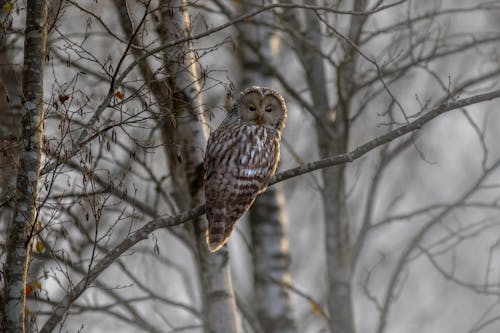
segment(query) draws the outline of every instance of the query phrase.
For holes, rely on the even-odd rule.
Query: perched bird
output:
[[[208,247],[212,252],[219,250],[227,241],[237,221],[250,206],[258,195],[266,190],[269,181],[275,173],[279,161],[281,134],[286,122],[287,111],[284,99],[277,91],[266,87],[253,86],[243,91],[234,103],[230,112],[217,129],[210,134],[204,158],[204,188],[206,200],[206,213],[208,221],[206,236]]]

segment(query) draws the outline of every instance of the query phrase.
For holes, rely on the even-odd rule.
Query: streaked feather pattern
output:
[[[226,243],[237,221],[251,205],[259,193],[264,192],[270,179],[274,175],[279,161],[281,132],[285,124],[286,116],[286,108],[283,98],[275,91],[269,88],[253,87],[244,91],[236,102],[231,112],[216,130],[210,136],[205,154],[204,170],[206,205],[206,212],[209,225],[206,236],[208,246],[211,251],[217,251]],[[258,111],[242,111],[241,108],[248,104],[258,103],[267,96],[273,96],[256,107]],[[277,104],[281,110],[274,110],[264,115],[264,111],[260,109]],[[255,114],[260,114],[265,118],[259,122],[255,121]],[[250,94],[248,101],[243,98]]]

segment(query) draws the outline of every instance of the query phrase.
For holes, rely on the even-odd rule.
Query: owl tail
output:
[[[211,252],[215,252],[221,249],[226,243],[229,239],[229,237],[234,227],[236,221],[228,221],[230,220],[224,217],[211,222],[209,220],[209,226],[206,232],[206,239],[208,247]]]

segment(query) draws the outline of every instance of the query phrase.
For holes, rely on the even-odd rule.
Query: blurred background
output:
[[[44,86],[45,121],[38,212],[29,245],[32,252],[26,284],[26,331],[83,332],[390,332],[498,332],[500,328],[500,171],[500,116],[497,100],[481,103],[482,99],[459,106],[403,135],[395,132],[389,141],[348,162],[304,174],[272,185],[237,224],[227,247],[213,255],[207,251],[204,238],[206,220],[202,215],[176,226],[146,227],[204,204],[199,171],[208,134],[219,125],[241,90],[252,85],[270,86],[282,92],[288,106],[288,119],[283,138],[279,172],[323,158],[347,153],[379,137],[464,99],[500,89],[500,5],[497,1],[435,0],[269,1],[154,1],[134,0],[93,1],[49,0],[48,7]],[[0,217],[1,261],[6,262],[5,244],[16,201],[8,199],[16,184],[21,69],[23,64],[26,2],[1,0],[0,74],[1,200]],[[117,248],[121,254],[96,271],[100,262]],[[128,245],[122,242],[139,233],[147,239]],[[63,303],[63,312],[54,311]]]

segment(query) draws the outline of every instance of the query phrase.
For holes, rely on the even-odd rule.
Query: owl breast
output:
[[[239,98],[234,103],[231,111],[218,128],[210,135],[207,145],[204,161],[204,185],[206,200],[206,214],[208,222],[206,237],[208,246],[211,251],[218,251],[226,242],[237,221],[251,205],[259,193],[265,190],[278,165],[281,134],[286,122],[287,112],[285,101],[278,91],[265,87],[253,86],[242,91]]]
[[[236,221],[240,218],[253,202],[258,194],[265,190],[270,179],[274,175],[279,159],[279,133],[263,126],[240,123],[238,124],[222,124],[210,137],[205,158],[205,189],[207,217],[209,221],[211,230],[207,239],[210,249],[214,251],[224,244],[233,228]]]
[[[261,182],[268,181],[274,172],[273,167],[277,164],[279,156],[279,146],[277,141],[273,139],[273,133],[268,133],[270,130],[262,126],[251,125],[241,128],[242,134],[242,138],[234,145],[240,148],[233,150],[234,158],[232,161],[234,164],[234,168],[231,173],[235,177],[242,180],[246,180],[250,179]]]

